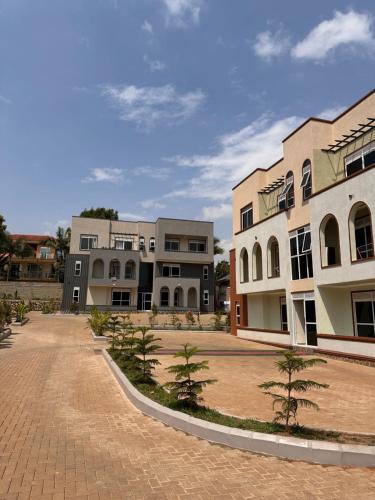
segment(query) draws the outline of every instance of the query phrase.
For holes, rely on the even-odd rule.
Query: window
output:
[[[284,331],[288,331],[288,327],[287,310],[287,306],[286,299],[285,297],[281,297],[280,300],[280,314],[281,330]]]
[[[284,186],[282,191],[278,198],[279,208],[281,210],[292,207],[294,204],[294,176],[291,171],[286,174]]]
[[[205,241],[201,241],[197,240],[199,241],[189,241],[189,252],[196,252],[205,253],[206,251],[206,245]]]
[[[163,307],[169,307],[169,289],[165,287],[162,287],[160,291],[160,306]]]
[[[348,177],[357,173],[364,169],[375,165],[375,140],[359,150],[346,157],[345,162],[345,166],[346,176]]]
[[[313,268],[311,246],[311,234],[310,227],[307,226],[291,233],[290,240],[291,265],[292,269],[292,280],[304,279],[313,277]]]
[[[208,290],[204,290],[203,293],[203,305],[208,306],[209,304],[209,292]]]
[[[248,253],[246,248],[241,249],[240,258],[240,281],[241,283],[248,282],[249,280],[249,270]]]
[[[280,266],[279,249],[279,245],[277,240],[274,236],[269,239],[267,251],[268,255],[268,278],[280,277]]]
[[[208,266],[204,265],[206,266],[203,266],[203,278],[204,280],[208,280],[208,275],[209,273]]]
[[[180,247],[180,243],[179,240],[167,240],[166,238],[165,243],[165,251],[179,251]]]
[[[50,257],[51,249],[48,247],[40,247],[40,258],[43,259],[49,259]]]
[[[120,267],[120,263],[117,259],[113,259],[112,261],[111,259],[110,265],[109,278],[121,279],[120,278],[120,273],[121,269]]]
[[[317,331],[316,321],[315,300],[311,299],[312,300],[305,300],[305,317],[306,339],[308,345],[317,345],[317,339],[316,335]]]
[[[303,165],[302,172],[302,179],[300,187],[303,189],[303,199],[305,200],[309,198],[311,196],[312,192],[311,171],[311,164],[310,160],[306,160]]]
[[[128,251],[133,249],[133,240],[129,238],[125,239],[116,238],[115,241],[115,249],[118,250],[124,250]]]
[[[241,209],[241,229],[243,230],[252,226],[253,224],[253,209],[252,204],[251,204]]]
[[[96,279],[100,279],[104,278],[104,263],[102,259],[96,259],[93,264],[92,273],[92,278]]]
[[[149,249],[150,251],[154,251],[155,249],[155,238],[153,237],[151,237],[149,241]]]
[[[83,250],[90,250],[96,248],[97,248],[97,236],[91,235],[81,235],[80,238],[80,249]]]
[[[262,264],[262,251],[261,247],[259,243],[255,243],[254,247],[253,248],[253,279],[254,281],[263,279]]]
[[[129,307],[131,304],[131,295],[129,291],[113,290],[112,293],[112,305],[115,306],[125,306]]]
[[[238,327],[240,324],[240,303],[238,302],[236,302],[235,305],[236,324]]]
[[[174,292],[174,307],[183,307],[183,291],[181,287],[177,287]]]
[[[349,227],[351,250],[351,257],[353,261],[368,259],[374,257],[373,236],[370,211],[367,205],[362,202],[357,202],[352,208],[349,217]]]
[[[375,291],[371,291],[369,292],[359,292],[353,294],[353,305],[355,328],[355,335],[363,337],[375,337]]]
[[[340,251],[339,228],[336,218],[332,215],[327,215],[323,220],[320,227],[320,238],[321,254],[322,266],[326,267],[334,265],[339,265],[341,260],[340,257]]]
[[[81,274],[81,261],[75,261],[75,268],[74,275],[76,276],[80,276]]]
[[[139,241],[139,250],[143,251],[145,248],[145,238],[142,236],[140,236]]]
[[[79,303],[80,293],[80,287],[74,287],[73,290],[73,303]]]
[[[134,261],[128,261],[125,266],[125,279],[135,279],[135,265]]]
[[[179,265],[167,264],[163,264],[162,275],[164,277],[180,277],[180,267]]]

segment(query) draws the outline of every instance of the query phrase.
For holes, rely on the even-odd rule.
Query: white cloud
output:
[[[257,35],[255,43],[253,47],[256,55],[259,57],[269,61],[273,58],[279,57],[288,51],[290,45],[290,41],[289,36],[285,33],[283,29],[280,29],[274,33],[270,31],[261,32]]]
[[[369,48],[375,48],[374,40],[372,28],[373,22],[372,15],[364,13],[362,14],[351,10],[345,13],[339,11],[335,11],[332,19],[323,21],[314,28],[303,40],[296,44],[291,53],[295,59],[305,59],[309,60],[322,61],[336,50],[339,46],[345,46],[351,49],[359,45]]]
[[[166,85],[159,87],[138,87],[133,85],[116,87],[108,85],[103,88],[103,95],[109,98],[111,102],[119,112],[122,120],[135,123],[139,127],[150,128],[161,122],[169,125],[181,122],[191,117],[202,105],[206,97],[204,93],[200,90],[184,93],[178,93],[173,85]]]
[[[0,101],[6,104],[12,104],[12,101],[4,96],[2,95],[0,95]]]
[[[167,67],[165,63],[159,60],[154,60],[150,59],[147,55],[144,55],[144,61],[148,66],[151,72],[159,71],[163,71]]]
[[[116,168],[95,168],[90,170],[90,174],[81,181],[84,183],[100,182],[121,183],[123,180],[123,170]]]
[[[345,106],[333,106],[335,107],[328,108],[322,111],[318,116],[320,118],[328,120],[332,120],[341,114],[346,108]]]
[[[231,217],[232,211],[232,205],[229,203],[220,203],[222,204],[211,206],[207,206],[203,207],[202,212],[202,217],[207,220],[216,220],[222,218],[227,218]]]
[[[141,26],[141,29],[146,32],[150,34],[151,36],[153,33],[153,27],[151,23],[147,20],[145,20]]]
[[[167,22],[174,25],[178,27],[183,27],[190,23],[197,24],[199,23],[200,13],[202,5],[202,0],[162,0],[167,10]]]
[[[43,225],[46,228],[43,234],[48,235],[55,235],[57,228],[60,227],[66,228],[69,227],[70,223],[68,220],[62,219],[63,220],[58,220],[55,222],[44,222]]]
[[[160,167],[160,168],[148,166],[142,166],[134,168],[130,172],[135,176],[142,176],[154,179],[163,180],[167,179],[170,175],[171,173],[171,169],[167,167]]]
[[[145,220],[145,216],[128,212],[121,212],[118,214],[120,220],[129,220],[127,219],[136,220]]]
[[[149,200],[144,200],[140,202],[141,206],[145,209],[152,210],[158,209],[162,209],[166,208],[166,205],[157,200],[153,199],[147,199]]]
[[[190,167],[196,170],[197,174],[193,176],[186,188],[175,190],[163,196],[165,199],[178,197],[199,198],[222,201],[230,199],[232,187],[250,173],[257,168],[266,168],[282,156],[282,140],[304,120],[300,117],[292,116],[277,120],[272,122],[270,116],[264,115],[249,125],[236,132],[220,137],[217,142],[218,150],[217,154],[207,155],[179,156],[168,159],[181,167]]]

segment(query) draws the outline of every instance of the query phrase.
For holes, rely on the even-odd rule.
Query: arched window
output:
[[[135,263],[133,260],[130,260],[126,262],[125,269],[125,279],[135,279],[135,272],[136,268]]]
[[[279,209],[282,210],[292,207],[294,204],[294,176],[292,171],[289,171],[286,175],[283,189],[278,199]]]
[[[339,265],[341,262],[340,249],[339,228],[338,223],[336,219],[333,215],[329,214],[323,220],[320,226],[320,238],[321,254],[322,266],[325,267],[335,265]]]
[[[113,278],[120,279],[120,272],[121,268],[119,260],[115,259],[113,259],[112,261],[111,259],[110,265],[109,278]]]
[[[183,307],[183,291],[181,287],[176,287],[174,291],[174,307],[178,307],[179,308]]]
[[[249,280],[249,266],[248,253],[246,248],[242,248],[240,255],[240,279],[241,283],[244,282],[248,282]]]
[[[188,289],[188,304],[187,302],[188,308],[197,308],[197,292],[196,288],[192,287]]]
[[[253,248],[253,279],[254,281],[258,280],[262,280],[263,276],[262,267],[262,251],[261,247],[259,243],[255,243],[254,247]]]
[[[312,192],[311,166],[311,162],[308,158],[303,164],[302,171],[302,177],[301,186],[300,186],[303,190],[303,199],[305,200],[309,198],[311,196]]]
[[[167,287],[162,287],[160,290],[160,307],[169,307],[169,288]]]
[[[371,217],[371,213],[368,206],[362,202],[357,202],[352,208],[349,217],[349,229],[352,261],[361,260],[374,257],[373,235]]]
[[[280,266],[279,249],[279,245],[277,240],[275,237],[271,237],[268,242],[267,249],[268,274],[268,277],[272,278],[280,276]]]
[[[96,259],[93,264],[92,273],[92,278],[96,279],[100,279],[104,278],[104,263],[102,259]]]

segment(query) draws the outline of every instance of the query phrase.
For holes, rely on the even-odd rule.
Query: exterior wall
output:
[[[200,279],[188,278],[183,279],[179,278],[155,278],[154,282],[153,293],[153,300],[156,305],[160,308],[160,291],[163,287],[167,287],[169,290],[169,308],[173,308],[174,294],[175,289],[179,287],[183,289],[183,306],[177,309],[190,309],[188,306],[188,290],[191,288],[195,288],[197,293],[197,303],[198,309],[200,306],[203,313],[203,309],[201,299],[202,291],[200,287]],[[209,298],[213,300],[213,296]]]
[[[112,290],[120,290],[129,291],[131,294],[131,308],[136,308],[137,304],[137,289],[130,289],[125,287],[119,286],[113,287],[105,286],[107,287],[99,286],[89,286],[87,292],[87,306],[91,306],[96,305],[99,309],[105,306],[109,309],[112,308],[117,310],[124,309],[124,306],[112,306]]]
[[[96,249],[90,251],[88,282],[89,286],[111,286],[114,282],[113,278],[109,278],[110,266],[110,262],[115,259],[120,262],[120,279],[116,279],[116,286],[120,287],[129,288],[137,287],[139,278],[139,264],[140,260],[139,256],[139,252],[132,250],[133,251],[115,250],[106,250]],[[93,278],[93,268],[94,262],[98,259],[102,260],[104,264],[104,278]],[[125,266],[128,261],[133,261],[135,264],[135,279],[125,279]]]
[[[22,300],[39,299],[62,299],[63,284],[59,283],[46,283],[29,281],[31,282],[0,281],[0,297],[4,294],[10,294],[14,295],[16,291],[18,295]]]
[[[66,257],[65,266],[65,278],[63,291],[62,310],[68,312],[73,301],[73,293],[74,287],[80,287],[79,304],[80,311],[85,309],[87,294],[88,273],[89,265],[89,257],[81,254],[70,254]],[[76,260],[81,260],[81,275],[78,277],[74,275],[75,264]]]
[[[345,177],[344,157],[375,139],[375,128],[369,131],[336,152],[323,151],[330,145],[375,114],[375,90],[334,121],[310,119],[283,141],[283,158],[267,170],[259,168],[233,189],[233,249],[231,253],[232,275],[232,332],[244,338],[285,345],[306,342],[306,335],[301,335],[299,327],[304,311],[302,302],[297,303],[293,300],[315,300],[318,348],[361,355],[372,352],[375,357],[375,339],[357,337],[353,323],[352,292],[375,290],[375,258],[352,260],[354,244],[353,233],[349,224],[349,215],[352,208],[357,202],[363,202],[368,206],[372,215],[372,232],[374,240],[375,186],[375,168],[371,167],[349,178]],[[311,229],[314,278],[301,280],[291,280],[290,232],[309,224]],[[328,214],[335,215],[339,228],[341,264],[329,267],[323,266],[321,258],[320,225]],[[258,192],[286,174],[289,170],[293,170],[295,205],[288,209],[277,213],[277,196],[282,188],[275,189],[269,196]],[[277,278],[267,278],[267,241],[272,236],[277,237],[279,247],[281,276]],[[300,187],[302,176],[302,165],[307,158],[311,161],[312,197],[303,201],[303,191]],[[262,249],[263,279],[253,280],[253,245],[258,242]],[[249,282],[240,282],[240,253],[242,248],[247,248],[249,263]],[[235,327],[235,302],[246,297],[247,318],[241,321],[241,328]],[[289,333],[276,332],[281,328],[279,299],[286,296]],[[241,208],[253,204],[253,227],[241,230]],[[314,339],[309,337],[312,344]]]
[[[156,223],[156,242],[155,259],[159,261],[172,262],[178,262],[176,261],[203,263],[208,264],[213,262],[213,224],[210,222],[190,221],[170,219],[158,219]],[[188,241],[201,238],[206,240],[206,253],[188,252]],[[175,252],[165,251],[164,246],[166,237],[175,237],[180,239],[180,252]]]
[[[109,248],[110,244],[110,227],[111,221],[102,219],[95,219],[80,217],[72,217],[72,219],[70,249],[70,253],[75,254],[89,254],[89,251],[84,251],[80,249],[80,235],[85,234],[96,235],[98,238],[98,248]]]
[[[375,218],[375,198],[374,194],[375,184],[375,169],[369,169],[354,177],[349,178],[342,183],[310,199],[311,216],[312,242],[314,273],[314,279],[316,286],[338,284],[371,279],[375,280],[375,259],[351,262],[349,227],[349,215],[352,207],[359,201],[366,203],[371,211],[373,225]],[[335,216],[339,226],[341,265],[329,268],[322,268],[319,232],[321,222],[328,213]]]

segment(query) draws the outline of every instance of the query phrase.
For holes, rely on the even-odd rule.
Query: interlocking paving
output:
[[[371,499],[375,497],[375,472],[370,469],[326,467],[256,455],[211,444],[168,427],[143,415],[132,406],[124,396],[101,356],[95,355],[94,344],[84,326],[84,317],[53,318],[32,313],[32,321],[0,346],[0,499],[189,499]]]

